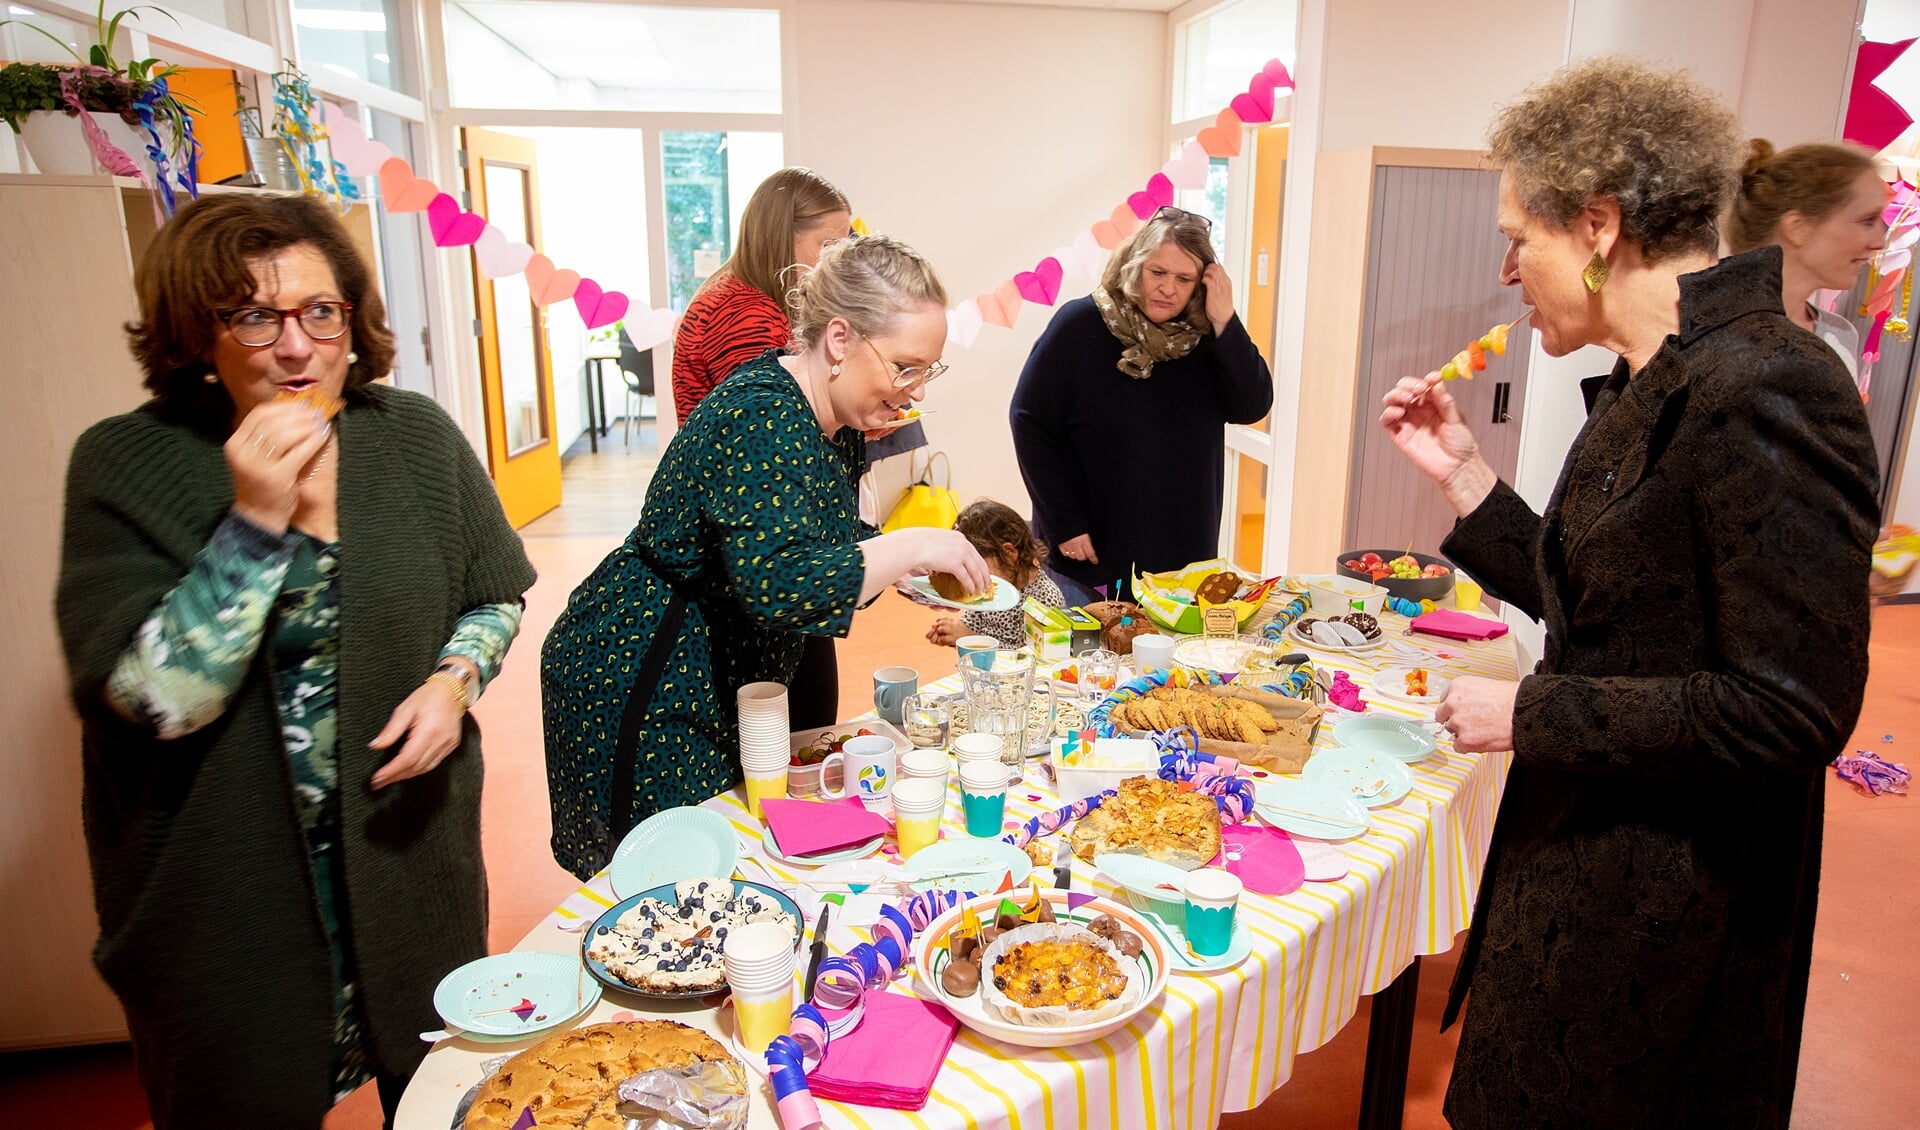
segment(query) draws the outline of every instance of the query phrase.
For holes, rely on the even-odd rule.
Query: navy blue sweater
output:
[[[1140,571],[1164,571],[1217,556],[1224,479],[1224,424],[1255,424],[1270,411],[1274,393],[1269,369],[1236,315],[1218,338],[1210,333],[1185,357],[1156,364],[1148,380],[1136,380],[1117,369],[1124,346],[1107,328],[1090,297],[1064,304],[1034,346],[1013,394],[1010,421],[1018,460],[1034,509],[1034,521],[1052,554],[1051,568],[1093,588]],[[1101,564],[1069,560],[1057,552],[1061,543],[1088,534]]]

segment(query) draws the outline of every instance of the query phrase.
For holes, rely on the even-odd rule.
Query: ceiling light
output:
[[[344,76],[357,79],[361,77],[358,73],[346,67],[330,62],[320,63],[321,69],[325,69]]]

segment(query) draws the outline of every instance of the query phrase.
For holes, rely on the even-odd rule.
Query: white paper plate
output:
[[[1276,777],[1257,784],[1255,790],[1255,812],[1267,823],[1293,834],[1313,838],[1335,840],[1358,836],[1370,828],[1370,816],[1365,808],[1348,795],[1326,786],[1284,777]]]
[[[621,841],[609,866],[609,882],[621,900],[647,890],[684,879],[706,877],[731,877],[737,864],[739,847],[732,825],[720,813],[697,806],[684,806],[661,811],[637,826]]]
[[[1406,763],[1386,753],[1337,746],[1320,751],[1311,757],[1302,772],[1302,779],[1308,783],[1324,785],[1351,796],[1357,802],[1370,808],[1392,804],[1403,798],[1412,787],[1413,773]],[[1382,783],[1380,790],[1367,796],[1358,791],[1377,783]]]
[[[1093,859],[1094,866],[1132,894],[1151,900],[1184,905],[1184,882],[1187,872],[1163,862],[1144,857],[1114,852],[1100,852]]]
[[[1202,974],[1236,966],[1251,953],[1251,938],[1243,917],[1236,911],[1228,949],[1222,954],[1209,957],[1194,953],[1187,942],[1184,931],[1185,913],[1184,901],[1169,901],[1145,898],[1129,890],[1130,903],[1148,922],[1160,925],[1165,931],[1165,938],[1175,950],[1173,971],[1179,973]]]
[[[527,1036],[563,1025],[593,1008],[601,996],[601,984],[585,973],[578,953],[515,952],[484,957],[453,970],[436,987],[433,1000],[436,1011],[449,1026],[468,1034],[512,1038]],[[509,1010],[524,1000],[535,1005],[524,1018]]]
[[[981,603],[965,604],[948,600],[934,591],[928,577],[912,577],[907,580],[906,584],[917,593],[939,605],[966,611],[1002,611],[1018,607],[1022,601],[1020,591],[1004,578],[993,577],[994,586],[991,598]]]
[[[1401,666],[1384,669],[1372,677],[1372,692],[1380,698],[1430,711],[1437,705],[1446,692],[1451,680],[1431,667],[1412,667]],[[1416,669],[1428,671],[1428,694],[1424,697],[1411,694],[1405,690],[1407,677]]]

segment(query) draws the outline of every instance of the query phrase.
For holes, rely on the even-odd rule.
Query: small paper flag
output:
[[[981,926],[978,917],[973,907],[970,905],[963,908],[963,912],[960,921],[959,933],[963,936],[978,936]]]
[[[533,1111],[531,1107],[523,1107],[519,1116],[512,1125],[511,1130],[536,1130],[537,1125]]]
[[[834,905],[844,907],[846,895],[836,893],[829,893],[822,895],[822,900],[833,904]]]
[[[537,1007],[529,1000],[523,997],[519,1004],[513,1007],[512,1012],[520,1019],[525,1022]]]
[[[1093,894],[1068,891],[1067,896],[1068,908],[1070,912],[1076,910],[1099,897]]]
[[[848,885],[850,892],[857,895],[863,893],[869,889],[870,884],[862,883],[854,883],[850,882]]]
[[[1040,921],[1040,912],[1043,901],[1037,879],[1033,879],[1030,886],[1031,896],[1029,904],[1022,914],[1023,921],[1031,923]]]
[[[1007,893],[1013,889],[1013,882],[1011,876],[1011,871],[1003,872],[1003,878],[994,893]]]
[[[1020,907],[1011,899],[1003,899],[996,911],[996,919],[1002,917],[1010,915],[1019,918],[1022,914]]]

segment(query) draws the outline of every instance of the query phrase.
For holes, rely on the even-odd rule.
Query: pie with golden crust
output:
[[[740,1094],[746,1094],[746,1076],[738,1061],[709,1035],[675,1022],[650,1020],[592,1025],[557,1034],[509,1059],[497,1074],[483,1084],[464,1121],[465,1130],[509,1130],[528,1108],[538,1130],[623,1130],[628,1120],[615,1111],[617,1084],[638,1073],[659,1067],[682,1067],[702,1061],[729,1064]]]
[[[1204,866],[1218,854],[1222,843],[1219,810],[1212,798],[1157,778],[1141,776],[1122,780],[1115,796],[1109,798],[1075,825],[1070,836],[1075,855],[1090,862],[1101,851],[1145,856],[1187,870]]]

